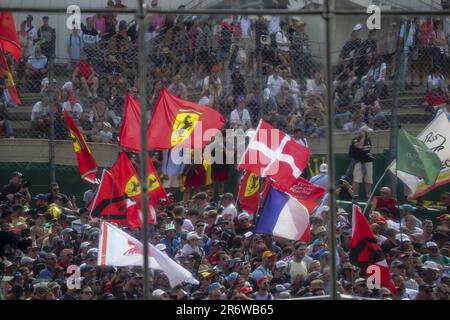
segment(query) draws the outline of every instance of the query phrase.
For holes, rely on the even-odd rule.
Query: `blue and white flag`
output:
[[[255,229],[255,233],[266,234],[270,234],[287,239],[309,241],[310,236],[309,210],[306,204],[277,189],[271,187],[266,197],[263,208],[260,211],[260,215]]]

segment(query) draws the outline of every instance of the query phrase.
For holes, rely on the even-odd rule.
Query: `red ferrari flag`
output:
[[[15,26],[16,26],[12,12],[0,12],[0,47],[3,51],[11,53],[14,57],[16,61],[19,61],[21,54],[21,48],[18,34]]]
[[[239,169],[242,169],[250,171],[261,177],[271,177],[277,184],[285,189],[291,188],[300,177],[309,160],[310,153],[310,149],[299,144],[288,135],[281,131],[273,127],[261,119],[254,136],[250,142],[238,165]]]
[[[114,179],[110,172],[104,170],[102,174],[101,180],[95,196],[90,205],[91,215],[94,217],[101,217],[112,222],[123,225],[128,226],[127,211],[127,197],[122,191],[120,187]]]
[[[387,288],[395,295],[396,293],[396,289],[391,279],[388,265],[384,256],[383,252],[377,242],[367,220],[358,205],[353,205],[353,211],[352,222],[353,226],[352,231],[352,237],[350,247],[350,252],[349,256],[352,264],[362,269],[368,275],[375,279],[375,286],[378,279],[378,285]]]
[[[326,190],[320,186],[316,185],[301,177],[288,189],[284,189],[278,182],[273,182],[273,185],[279,189],[287,193],[293,197],[299,200],[315,201],[323,196]]]
[[[21,104],[20,98],[16,89],[14,79],[12,73],[10,72],[8,64],[5,56],[5,52],[0,49],[0,79],[4,79],[6,90],[4,90],[4,95],[5,101],[8,105],[17,106]]]
[[[246,171],[243,176],[241,182],[239,192],[238,200],[242,208],[250,214],[255,214],[257,211],[259,206],[260,186],[260,177],[250,171]]]
[[[139,102],[137,98],[128,94],[127,94],[125,98],[125,105],[122,125],[120,130],[119,137],[119,145],[123,147],[132,151],[139,152],[141,149],[141,130],[140,119],[141,115]]]
[[[147,132],[148,141],[147,148],[166,149],[170,149],[176,146],[195,148],[200,148],[209,143],[211,139],[224,126],[224,119],[220,113],[208,107],[192,102],[181,99],[173,95],[165,88],[163,88],[157,100]]]
[[[147,157],[147,185],[150,198],[149,203],[155,207],[160,199],[164,199],[168,205],[170,201],[162,185],[156,169],[155,169],[150,157]]]
[[[140,178],[135,168],[125,153],[121,153],[115,163],[111,168],[111,172],[117,181],[122,191],[130,198],[137,203],[139,209],[140,211],[142,200],[142,187]],[[149,224],[154,224],[156,218],[154,209],[159,199],[163,198],[168,200],[166,193],[152,164],[151,160],[147,159],[148,173],[147,183],[149,198]]]
[[[72,117],[64,110],[64,115],[69,131],[70,136],[73,141],[74,150],[76,154],[80,173],[83,180],[88,181],[86,182],[94,183],[96,179],[98,169],[98,165],[95,160],[89,148],[88,147],[84,137],[76,125]]]

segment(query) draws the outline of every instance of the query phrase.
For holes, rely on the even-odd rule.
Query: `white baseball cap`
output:
[[[276,269],[279,269],[287,267],[287,263],[285,261],[281,260],[280,260],[276,262],[275,265]]]
[[[362,24],[357,24],[353,27],[352,31],[360,31],[362,28]]]
[[[327,173],[328,171],[328,165],[326,163],[322,163],[319,168],[319,172],[323,173]]]

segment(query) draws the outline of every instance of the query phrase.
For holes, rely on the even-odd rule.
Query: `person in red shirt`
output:
[[[72,76],[72,82],[75,82],[79,78],[81,82],[83,88],[87,93],[88,97],[92,97],[97,98],[98,82],[98,78],[94,71],[92,64],[89,62],[85,53],[80,54],[80,62],[76,66]],[[90,84],[92,87],[92,94],[89,86]]]
[[[382,208],[384,208],[388,209],[392,216],[393,217],[398,217],[397,199],[393,197],[392,198],[392,193],[390,188],[386,187],[382,187],[380,190],[380,195],[375,197],[372,206],[372,210],[378,210]]]

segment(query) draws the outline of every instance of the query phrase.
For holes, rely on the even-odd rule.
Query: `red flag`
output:
[[[310,149],[299,144],[288,135],[281,131],[273,127],[261,119],[255,133],[239,163],[239,169],[244,169],[252,172],[262,177],[270,177],[285,189],[289,189],[296,183],[305,167],[307,166],[310,154]]]
[[[9,68],[4,52],[0,49],[0,79],[4,79],[6,88],[4,91],[5,100],[7,104],[14,106],[20,105],[21,103],[19,96],[16,89],[14,79],[11,72],[10,72]]]
[[[149,203],[153,205],[153,206],[157,206],[159,199],[165,199],[168,205],[170,204],[170,200],[167,195],[164,188],[162,186],[160,179],[156,170],[152,162],[150,157],[147,157],[147,185],[150,198]]]
[[[141,130],[140,119],[141,115],[140,110],[140,106],[139,102],[137,98],[128,94],[127,93],[125,100],[125,106],[122,125],[120,130],[119,137],[119,145],[132,151],[139,152],[141,149]]]
[[[140,210],[142,202],[142,187],[140,178],[133,165],[126,154],[127,153],[121,153],[111,169],[111,172],[117,181],[121,189],[127,196],[131,198],[137,203],[139,210]],[[168,200],[166,193],[152,164],[148,158],[148,176],[147,180],[149,199],[149,211],[148,209],[149,224],[154,224],[156,217],[154,208],[160,198],[164,198]]]
[[[387,288],[395,295],[397,292],[395,287],[391,279],[388,265],[384,256],[383,252],[377,242],[367,220],[358,205],[353,205],[353,215],[352,219],[353,227],[352,240],[351,240],[349,257],[352,264],[364,270],[371,266],[376,266],[379,270],[380,280],[380,285]]]
[[[104,169],[97,192],[90,206],[91,215],[95,217],[102,217],[107,220],[115,223],[123,225],[128,227],[127,206],[127,196],[122,192],[120,187],[114,179],[110,172]]]
[[[14,57],[17,62],[20,58],[21,54],[21,50],[19,38],[18,34],[16,30],[16,26],[12,12],[0,12],[0,47],[3,51],[11,53]]]
[[[278,182],[273,182],[274,186],[282,190],[299,200],[315,201],[323,196],[326,190],[320,186],[316,185],[301,177],[294,183],[294,185],[288,189],[284,189]]]
[[[183,147],[200,148],[209,143],[211,139],[224,125],[224,119],[220,113],[208,107],[184,100],[174,96],[165,88],[163,88],[157,100],[147,132],[148,141],[147,145],[149,148],[168,149],[178,146]],[[207,131],[207,135],[203,134]]]
[[[260,188],[260,178],[256,175],[250,171],[246,171],[243,176],[240,186],[238,200],[244,210],[251,214],[255,214],[257,212],[259,204]]]
[[[84,137],[76,125],[72,117],[64,110],[64,115],[69,131],[70,136],[73,140],[74,150],[76,154],[80,173],[82,178],[83,179],[88,182],[93,183],[95,182],[97,174],[98,166],[89,148],[88,147]]]

